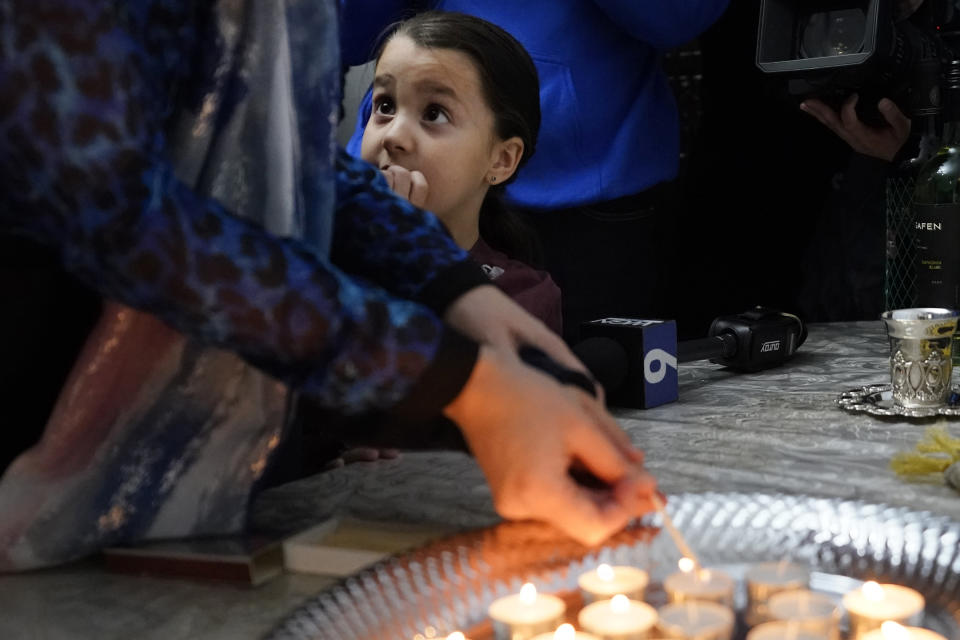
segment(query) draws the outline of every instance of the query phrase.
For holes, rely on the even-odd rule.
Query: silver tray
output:
[[[378,563],[312,598],[276,627],[268,637],[272,640],[332,640],[444,638],[451,630],[472,631],[474,640],[486,640],[486,609],[495,598],[518,592],[523,582],[532,581],[540,591],[575,595],[577,576],[601,562],[636,565],[650,571],[651,581],[646,600],[656,606],[664,600],[660,582],[675,569],[680,555],[664,531],[660,532],[658,515],[650,515],[616,536],[600,549],[588,549],[559,536],[550,529],[531,523],[510,523],[446,538],[404,555]],[[776,494],[710,493],[671,495],[667,509],[704,564],[726,570],[738,580],[737,606],[741,613],[746,600],[741,577],[749,565],[758,561],[791,560],[811,568],[811,588],[838,598],[867,579],[903,584],[919,590],[928,600],[923,624],[952,640],[960,640],[960,523],[926,512],[853,501]],[[746,629],[740,623],[737,637],[742,638]]]
[[[886,417],[891,416],[913,418],[925,418],[941,416],[960,416],[960,404],[949,404],[927,408],[906,408],[894,404],[892,397],[891,384],[882,384],[868,385],[843,392],[837,399],[838,406],[846,411],[867,413],[873,415]],[[960,387],[952,387],[952,394],[960,394]]]

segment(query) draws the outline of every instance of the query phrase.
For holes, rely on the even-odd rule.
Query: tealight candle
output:
[[[609,599],[618,594],[622,594],[632,600],[640,601],[644,599],[645,591],[649,581],[647,572],[633,567],[625,566],[612,566],[605,564],[601,564],[594,570],[585,573],[578,577],[578,582],[585,604],[601,600]]]
[[[610,600],[598,601],[588,605],[581,610],[578,616],[578,622],[581,627],[605,640],[644,640],[649,637],[651,630],[657,621],[658,615],[655,609],[646,603],[632,600],[621,594],[617,594]]]
[[[600,640],[595,636],[588,633],[576,631],[572,625],[568,624],[562,624],[554,632],[539,634],[532,640]]]
[[[688,601],[679,603],[665,605],[658,610],[659,618],[658,627],[663,637],[689,640],[730,640],[734,631],[735,617],[733,610],[728,607],[713,602],[701,601]]]
[[[893,621],[884,621],[880,629],[871,631],[867,633],[863,636],[864,640],[946,640],[946,638],[940,634],[927,629],[916,627],[905,627]]]
[[[831,640],[832,636],[827,634],[804,628],[798,623],[791,621],[774,621],[761,624],[753,628],[746,636],[746,640]]]
[[[923,596],[915,590],[899,585],[877,583],[869,580],[861,588],[844,594],[842,602],[848,616],[851,640],[859,640],[868,632],[879,628],[884,621],[891,621],[906,625],[917,625],[920,621],[925,603]]]
[[[809,573],[806,568],[799,565],[787,562],[770,562],[754,565],[746,572],[745,579],[747,587],[748,601],[747,609],[745,613],[746,621],[751,625],[767,620],[766,605],[771,596],[780,592],[807,588],[809,581]]]
[[[534,585],[528,582],[521,589],[520,593],[497,599],[489,606],[488,613],[493,622],[494,633],[496,640],[527,640],[537,635],[556,629],[563,621],[566,605],[559,597],[538,593]]]
[[[734,591],[735,583],[727,574],[719,571],[706,569],[694,569],[692,562],[684,563],[685,558],[680,561],[680,571],[667,576],[663,584],[665,590],[671,603],[679,603],[693,600],[714,602],[729,607],[733,606]]]
[[[768,600],[766,609],[769,619],[773,621],[789,621],[797,624],[806,631],[821,634],[826,637],[835,639],[839,637],[839,627],[841,612],[834,600],[823,594],[813,592],[805,589],[786,591],[774,595]]]

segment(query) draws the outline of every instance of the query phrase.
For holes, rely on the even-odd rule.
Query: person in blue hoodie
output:
[[[675,260],[670,244],[672,223],[664,207],[666,187],[677,175],[679,156],[679,119],[677,105],[660,62],[662,52],[694,39],[722,15],[729,0],[685,0],[668,3],[646,3],[633,0],[560,0],[532,5],[508,0],[431,0],[423,3],[406,0],[342,0],[341,43],[344,64],[357,65],[371,58],[385,25],[425,8],[459,11],[481,17],[509,31],[530,52],[540,77],[542,117],[538,150],[517,180],[506,188],[506,203],[527,214],[543,242],[547,268],[563,292],[564,336],[574,341],[582,321],[609,315],[668,315],[670,261]],[[363,130],[371,112],[369,94],[360,106],[356,130],[346,149],[359,157]]]

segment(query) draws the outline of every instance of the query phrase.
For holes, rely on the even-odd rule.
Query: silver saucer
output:
[[[841,393],[837,399],[838,406],[847,411],[855,413],[866,413],[877,416],[892,416],[912,418],[925,418],[941,416],[960,416],[960,405],[951,405],[947,404],[928,408],[907,408],[894,404],[892,396],[891,383],[864,386]],[[960,387],[955,386],[951,390],[952,394],[960,394]]]
[[[651,515],[614,537],[599,550],[581,547],[544,526],[527,523],[506,523],[444,539],[407,554],[376,564],[315,596],[278,625],[268,637],[272,640],[334,640],[440,638],[457,629],[476,640],[489,639],[486,611],[492,600],[518,591],[524,582],[533,582],[540,591],[561,594],[576,593],[578,575],[602,563],[635,565],[648,571],[652,579],[645,599],[656,607],[665,601],[661,581],[676,569],[679,552],[660,527],[659,516]],[[837,599],[867,579],[910,586],[924,594],[927,604],[922,624],[952,640],[960,640],[960,524],[948,518],[902,508],[847,500],[754,493],[707,493],[670,496],[667,509],[705,566],[723,569],[739,582],[736,605],[741,614],[745,604],[744,573],[755,562],[787,560],[809,567],[812,589]],[[736,638],[742,639],[747,631],[740,616]]]

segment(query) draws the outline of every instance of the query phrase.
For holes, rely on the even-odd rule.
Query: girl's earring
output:
[[[491,184],[496,182],[496,176],[490,176],[489,180]]]

